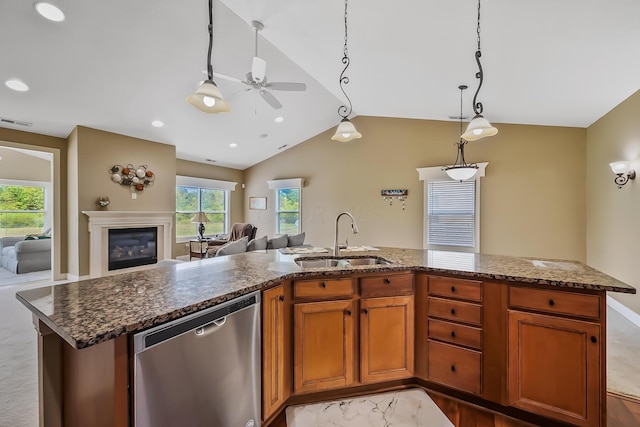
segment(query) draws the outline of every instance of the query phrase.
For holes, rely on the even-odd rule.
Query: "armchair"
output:
[[[238,240],[246,236],[250,242],[254,238],[258,229],[253,224],[247,223],[234,223],[231,228],[230,234],[228,239],[215,239],[208,241],[208,257],[212,257],[215,256],[219,248],[223,245],[229,242]]]

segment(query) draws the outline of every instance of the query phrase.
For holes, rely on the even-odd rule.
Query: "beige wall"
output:
[[[0,179],[47,182],[51,182],[51,162],[45,159],[30,155],[11,149],[0,147]]]
[[[77,255],[75,250],[69,250],[77,257],[70,262],[70,274],[81,276],[89,275],[89,247],[88,218],[80,212],[86,210],[97,210],[96,200],[101,196],[108,196],[110,200],[109,210],[118,211],[164,211],[175,212],[175,188],[176,162],[174,146],[78,126],[69,139],[69,194],[77,197],[70,197],[69,210],[69,228],[77,228],[77,238],[75,229],[69,233],[70,247],[77,246]],[[123,165],[132,164],[136,167],[140,165],[147,165],[149,170],[155,172],[155,180],[153,185],[136,194],[137,199],[132,199],[132,194],[127,187],[112,182],[108,170],[116,164]]]
[[[275,234],[274,191],[268,190],[266,180],[290,178],[304,178],[306,182],[302,193],[302,230],[306,232],[306,242],[321,246],[330,246],[333,241],[335,218],[338,213],[345,210],[354,214],[360,229],[359,235],[348,235],[350,244],[377,245],[422,248],[423,182],[419,181],[416,168],[453,163],[456,153],[455,142],[459,135],[459,125],[453,122],[367,117],[357,117],[353,121],[364,138],[347,143],[331,142],[332,129],[246,170],[246,197],[268,197],[267,211],[249,210],[245,204],[245,219],[258,225],[258,236]],[[586,129],[500,124],[498,136],[470,143],[466,149],[467,161],[489,162],[481,190],[481,249],[482,253],[585,260],[586,256],[585,179]],[[382,200],[380,190],[408,188],[409,195],[404,212],[396,201],[391,207]],[[348,223],[345,219],[340,235],[347,236]]]
[[[67,271],[67,211],[67,144],[65,139],[4,128],[0,128],[0,145],[46,152],[53,154],[53,184],[54,198],[53,202],[54,218],[52,236],[53,234],[53,271],[54,279],[61,279]]]
[[[640,178],[630,182],[620,189],[613,183],[614,176],[608,164],[613,161],[626,160],[631,161],[631,167],[640,174],[640,91],[638,91],[587,129],[587,168],[589,172],[587,178],[587,260],[588,264],[622,281],[640,289],[640,275],[638,271],[638,244],[640,240]],[[640,314],[640,294],[632,295],[611,293],[611,296],[622,302],[636,312]]]
[[[176,162],[176,171],[177,175],[234,182],[238,183],[235,190],[230,192],[230,213],[229,224],[244,221],[244,192],[242,185],[244,178],[244,172],[239,170],[183,160],[178,159]],[[188,248],[186,243],[174,243],[173,253],[174,257],[182,255],[188,254]],[[195,223],[194,225],[194,235],[195,233]]]

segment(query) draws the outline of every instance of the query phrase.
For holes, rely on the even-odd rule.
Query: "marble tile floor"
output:
[[[450,427],[454,426],[430,397],[422,389],[411,389],[399,391],[307,405],[292,406],[286,409],[286,421],[288,427]]]
[[[0,286],[7,286],[14,285],[22,283],[29,283],[37,281],[43,281],[47,280],[50,281],[52,277],[52,270],[46,270],[28,273],[20,274],[16,274],[9,271],[1,267],[0,268]]]

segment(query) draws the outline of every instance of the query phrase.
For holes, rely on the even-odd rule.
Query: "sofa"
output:
[[[36,238],[32,240],[25,240],[25,237],[4,237],[0,239],[0,263],[3,268],[15,274],[20,274],[51,269],[51,246],[52,240],[49,238]]]

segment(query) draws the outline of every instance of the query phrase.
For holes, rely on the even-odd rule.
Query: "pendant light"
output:
[[[477,97],[483,82],[483,71],[480,60],[481,55],[480,20],[480,9],[481,7],[480,0],[478,0],[477,21],[477,49],[475,56],[479,71],[476,74],[476,78],[479,79],[479,84],[473,99],[473,108],[475,115],[473,119],[469,124],[466,130],[461,137],[467,141],[472,141],[497,134],[498,130],[489,123],[489,121],[482,116],[483,109],[483,105],[481,102],[477,102]]]
[[[347,117],[352,113],[352,104],[344,89],[344,85],[349,83],[349,78],[344,75],[350,63],[350,59],[348,55],[348,0],[345,0],[344,17],[344,26],[345,30],[343,54],[342,63],[345,65],[339,79],[339,84],[342,91],[348,102],[349,106],[342,105],[338,109],[338,114],[343,118],[337,128],[336,132],[331,139],[341,142],[345,142],[362,137],[361,133],[358,132],[355,127]]]
[[[209,23],[208,27],[209,35],[209,43],[207,59],[207,71],[208,77],[195,92],[186,98],[186,102],[192,105],[204,113],[213,113],[226,112],[230,111],[230,106],[223,98],[221,93],[217,86],[213,80],[213,68],[211,64],[211,58],[213,42],[213,0],[209,0]]]
[[[444,167],[442,168],[452,180],[460,181],[469,180],[475,176],[479,168],[477,164],[467,164],[464,155],[464,148],[468,141],[461,137],[459,142],[456,143],[457,147],[457,156],[453,165]],[[458,87],[460,90],[460,114],[459,118],[460,122],[460,130],[462,133],[462,122],[463,118],[462,111],[462,93],[468,87],[465,85],[461,85]]]

